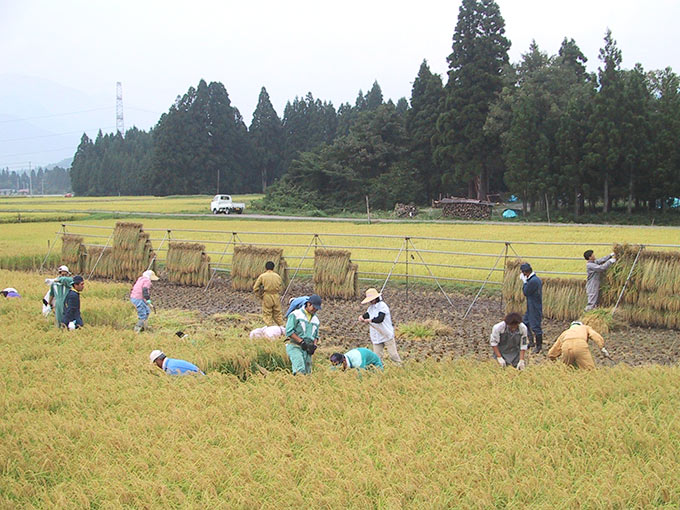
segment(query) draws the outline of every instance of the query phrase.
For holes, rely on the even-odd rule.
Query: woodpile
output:
[[[464,198],[453,197],[451,198],[445,198],[438,201],[433,201],[433,208],[442,208],[442,216],[447,217],[476,220],[481,219],[490,219],[494,203],[491,202]]]
[[[394,213],[396,217],[402,218],[415,217],[418,213],[418,209],[416,205],[412,203],[407,204],[399,203],[395,203]]]

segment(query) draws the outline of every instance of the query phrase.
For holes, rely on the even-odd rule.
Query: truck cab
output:
[[[220,194],[215,196],[211,202],[210,209],[213,214],[217,214],[221,213],[226,214],[234,213],[241,214],[245,208],[245,203],[233,203],[231,195],[224,195]]]

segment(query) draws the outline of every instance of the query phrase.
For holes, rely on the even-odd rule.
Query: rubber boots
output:
[[[535,346],[534,339],[534,335],[532,331],[530,329],[528,332],[528,348],[530,349],[534,347]]]
[[[137,334],[145,329],[145,321],[143,320],[138,320],[137,324],[135,325],[134,330]]]
[[[536,344],[534,350],[534,354],[537,354],[541,352],[542,348],[543,339],[543,335],[541,334],[536,334]]]

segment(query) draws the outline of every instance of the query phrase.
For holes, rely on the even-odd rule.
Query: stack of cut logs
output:
[[[395,216],[402,218],[405,217],[415,217],[418,213],[418,209],[416,205],[412,203],[407,204],[399,203],[395,204],[394,212]]]
[[[461,198],[445,198],[441,200],[433,202],[433,207],[442,209],[442,215],[446,217],[453,217],[465,219],[487,219],[491,217],[493,203],[485,201]]]

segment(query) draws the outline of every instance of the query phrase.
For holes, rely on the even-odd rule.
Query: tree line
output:
[[[71,182],[69,170],[58,166],[51,169],[44,169],[40,167],[29,172],[18,172],[7,169],[0,170],[0,189],[15,192],[19,190],[28,190],[35,194],[59,194],[71,191]]]
[[[385,101],[377,81],[366,93],[360,90],[354,104],[334,105],[308,94],[288,102],[280,118],[263,86],[249,127],[245,123],[222,83],[201,81],[176,100],[150,132],[133,129],[122,134],[98,135],[94,142],[84,135],[75,155],[71,175],[74,192],[85,195],[234,193],[267,192],[262,206],[271,210],[359,210],[368,196],[373,207],[390,210],[396,202],[426,203],[444,194],[486,199],[499,191],[519,196],[526,209],[561,208],[577,215],[596,210],[665,208],[680,192],[680,80],[672,70],[646,71],[639,64],[629,71],[621,68],[622,54],[610,31],[606,31],[596,74],[586,71],[587,60],[574,40],[565,38],[556,56],[546,54],[533,42],[519,62],[510,64],[503,17],[494,0],[463,0],[454,32],[446,83],[423,61],[414,80],[410,100]]]

